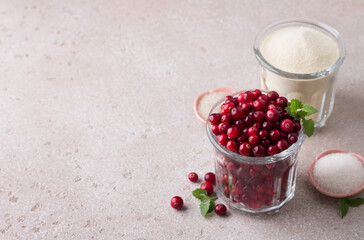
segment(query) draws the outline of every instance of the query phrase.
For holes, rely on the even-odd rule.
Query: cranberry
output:
[[[250,115],[247,115],[244,119],[243,121],[246,127],[249,127],[253,125],[255,121],[254,122],[254,118]]]
[[[288,107],[287,106],[288,101],[287,98],[283,97],[278,97],[276,100],[276,105],[282,108]]]
[[[178,196],[174,196],[171,200],[171,206],[176,209],[181,209],[183,206],[183,200],[182,198]]]
[[[283,139],[287,140],[288,138],[288,134],[282,131],[280,131],[280,138]]]
[[[249,103],[248,103],[245,102],[241,104],[241,107],[244,112],[250,112],[252,109],[253,108],[251,104]]]
[[[282,121],[280,125],[281,130],[284,132],[289,133],[293,131],[294,126],[293,122],[289,119],[286,119],[282,120]]]
[[[237,151],[238,147],[238,143],[234,140],[229,140],[226,144],[226,148],[231,151],[233,152]]]
[[[214,207],[216,208],[214,209],[217,214],[223,216],[221,215],[225,215],[227,210],[226,206],[223,204],[218,204]]]
[[[226,114],[222,114],[221,117],[221,122],[223,122],[232,123],[233,119],[232,115],[230,114],[232,113],[224,113]]]
[[[262,123],[258,122],[255,122],[253,125],[253,127],[257,128],[258,130],[262,128]]]
[[[241,103],[245,101],[244,98],[244,93],[243,92],[239,94],[237,98],[238,98],[239,103]]]
[[[269,133],[268,135],[268,131],[267,131],[263,129],[259,131],[258,136],[261,138],[259,139],[264,139],[268,137]]]
[[[273,100],[273,101],[277,99],[279,96],[279,94],[275,91],[269,91],[267,94],[267,96],[269,100]]]
[[[281,139],[277,141],[276,146],[278,147],[279,151],[283,151],[287,149],[287,147],[288,149],[290,145],[289,144],[285,139]]]
[[[267,108],[268,110],[271,109],[276,109],[276,108],[275,104],[271,103],[270,103]]]
[[[273,129],[273,124],[272,123],[268,121],[264,121],[262,125],[262,128],[267,131],[269,132],[270,131]]]
[[[263,93],[258,89],[254,90],[253,93],[254,99],[256,99]]]
[[[191,182],[196,182],[198,179],[198,175],[194,172],[192,172],[188,174],[188,177]]]
[[[227,129],[227,136],[231,139],[235,139],[240,136],[241,132],[240,131],[236,126],[233,126]]]
[[[250,156],[252,153],[252,148],[250,144],[246,142],[245,142],[241,144],[240,143],[239,149],[239,153],[246,156]]]
[[[228,138],[227,134],[224,133],[217,136],[217,138],[218,142],[222,145],[225,146],[228,140]]]
[[[242,134],[241,136],[237,138],[237,140],[239,143],[240,144],[247,141],[247,140]]]
[[[265,155],[265,150],[264,146],[260,145],[258,145],[254,147],[253,148],[252,150],[255,157],[264,157]]]
[[[259,96],[258,99],[262,100],[267,103],[269,102],[269,100],[267,96],[268,95],[263,94]]]
[[[260,141],[259,137],[256,135],[252,135],[248,138],[248,142],[253,146],[256,146]]]
[[[296,143],[298,139],[298,135],[295,133],[289,133],[288,136],[288,141],[291,145],[292,144]]]
[[[233,100],[233,97],[229,95],[225,97],[225,102]]]
[[[265,117],[265,114],[261,111],[255,111],[253,115],[254,119],[258,122],[260,122],[264,121]]]
[[[228,129],[230,126],[227,122],[223,122],[218,125],[218,129],[220,133],[226,133]]]
[[[264,100],[258,99],[254,101],[253,104],[254,109],[257,110],[263,111],[266,110],[267,106],[267,104]],[[260,97],[263,96],[262,94]]]
[[[250,91],[246,91],[243,95],[244,100],[247,102],[249,102],[253,100],[254,98],[254,96],[252,92]]]
[[[249,135],[257,135],[259,131],[256,127],[253,126],[249,128],[248,131]]]
[[[203,182],[200,186],[200,188],[206,191],[207,191],[208,195],[211,195],[213,192],[213,184],[212,184],[209,182]]]
[[[279,114],[278,110],[274,109],[270,109],[266,112],[266,116],[267,120],[272,121],[270,122],[274,122],[278,120],[280,116],[280,112]]]
[[[269,145],[271,145],[271,141],[268,139],[264,139],[260,142],[262,142],[262,145],[266,148],[268,148]]]
[[[268,146],[267,150],[267,154],[270,156],[277,154],[279,150],[278,151],[278,147],[274,145],[269,145],[271,146]]]
[[[235,122],[235,126],[240,130],[243,130],[245,127],[244,122],[242,120],[238,120]]]
[[[214,125],[211,127],[211,131],[216,135],[220,134],[220,132],[218,126],[219,125]]]
[[[216,178],[215,179],[215,174],[211,172],[209,172],[204,175],[204,179],[207,183],[208,182],[212,184],[215,184]]]
[[[235,105],[233,102],[227,102],[229,103],[225,103],[222,108],[222,112],[225,113],[230,113],[233,107],[234,109]]]
[[[221,119],[221,115],[218,113],[214,113],[210,115],[208,119],[211,124],[216,125],[220,123]]]
[[[244,115],[244,110],[243,112],[242,108],[238,107],[235,107],[231,109],[231,114],[234,120],[238,120],[242,119]]]
[[[269,134],[269,138],[273,141],[274,141],[274,142],[279,140],[280,138],[280,133],[277,129],[273,129]]]
[[[242,136],[243,136],[247,139],[248,139],[250,135],[249,135],[248,131],[249,127],[248,129],[247,127],[243,129],[242,132]]]

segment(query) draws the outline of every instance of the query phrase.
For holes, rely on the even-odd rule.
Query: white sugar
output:
[[[229,95],[227,92],[212,92],[214,93],[210,93],[203,96],[199,103],[198,107],[198,111],[203,118],[206,119],[208,118],[209,113],[211,109],[218,101],[222,99],[226,96]]]
[[[314,168],[314,176],[319,186],[326,190],[330,192],[337,193],[348,193],[360,187],[364,180],[364,169],[363,165],[358,158],[352,155],[345,153],[335,153],[324,156],[317,161]]]

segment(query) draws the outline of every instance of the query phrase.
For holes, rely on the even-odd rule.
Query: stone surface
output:
[[[338,215],[338,200],[324,196],[315,190],[309,182],[307,172],[308,166],[317,154],[328,148],[340,148],[364,155],[362,144],[364,125],[364,87],[363,83],[364,61],[364,3],[360,1],[286,1],[278,3],[271,1],[48,1],[11,1],[1,0],[0,8],[0,239],[360,239],[364,237],[363,221],[364,207],[353,208],[343,220]],[[259,87],[258,68],[252,49],[254,37],[261,28],[273,21],[292,17],[318,19],[341,31],[347,47],[347,58],[339,73],[335,108],[325,127],[304,143],[299,156],[296,196],[278,214],[255,216],[229,211],[229,217],[201,217],[197,200],[192,198],[191,191],[200,185],[188,182],[187,175],[192,170],[200,174],[213,170],[212,148],[206,136],[204,127],[193,114],[193,99],[200,93],[222,85],[239,89]],[[185,210],[177,212],[168,203],[175,194],[185,199]]]

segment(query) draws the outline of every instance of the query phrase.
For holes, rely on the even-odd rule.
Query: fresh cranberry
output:
[[[257,89],[252,92],[253,94],[254,99],[256,99],[263,93],[258,89]]]
[[[244,123],[246,127],[249,127],[253,125],[255,121],[254,122],[254,118],[250,115],[247,115],[243,120]]]
[[[225,205],[223,204],[218,204],[214,207],[216,208],[214,209],[217,214],[222,216],[226,214],[227,209]]]
[[[268,139],[264,139],[260,142],[262,142],[262,145],[266,148],[268,148],[269,145],[271,145],[271,141]]]
[[[245,102],[241,104],[241,107],[244,112],[250,112],[251,111],[253,107],[252,106],[249,102]]]
[[[243,92],[239,94],[237,98],[239,102],[240,103],[245,102],[244,97],[244,93]]]
[[[215,135],[221,134],[220,133],[218,126],[219,125],[212,125],[211,130]]]
[[[276,105],[283,108],[287,107],[288,100],[286,99],[288,98],[282,97],[278,97],[276,100]]]
[[[267,154],[270,156],[277,154],[279,150],[278,151],[278,147],[274,145],[269,145],[271,146],[268,146],[267,150]]]
[[[241,144],[240,143],[239,149],[239,153],[246,156],[250,156],[252,153],[252,148],[250,144],[246,142],[245,142]]]
[[[253,127],[257,128],[258,130],[262,128],[262,123],[260,122],[255,122],[253,125]]]
[[[267,108],[268,110],[271,109],[275,109],[276,108],[275,104],[271,103],[270,103]]]
[[[225,97],[225,102],[233,100],[233,97],[229,95]]]
[[[254,96],[252,92],[250,91],[246,91],[243,95],[244,100],[247,102],[249,102],[253,100],[254,98]]]
[[[226,144],[226,148],[231,151],[233,152],[237,151],[238,147],[238,143],[234,140],[229,140]]]
[[[226,122],[230,124],[231,122],[232,124],[233,119],[232,115],[230,114],[232,113],[225,113],[221,115],[221,122]]]
[[[289,133],[293,131],[294,126],[293,122],[289,119],[285,119],[281,121],[280,127],[283,132]]]
[[[256,146],[260,141],[259,137],[256,135],[252,135],[248,138],[248,142],[253,146]]]
[[[227,134],[224,133],[217,136],[217,138],[218,142],[222,145],[225,146],[228,140],[228,138]]]
[[[228,129],[230,126],[227,122],[223,122],[218,125],[218,129],[220,133],[226,133]]]
[[[241,135],[241,136],[237,138],[238,143],[240,144],[247,141],[247,139],[243,136],[245,135]]]
[[[277,129],[273,129],[269,134],[269,138],[273,141],[274,141],[274,142],[279,140],[280,138],[280,133]]]
[[[231,114],[234,120],[238,120],[242,119],[244,115],[244,110],[243,112],[242,108],[238,107],[235,107],[231,109]]]
[[[270,132],[273,128],[273,124],[272,123],[268,121],[264,121],[262,125],[262,128],[267,131]]]
[[[196,182],[198,179],[198,175],[194,172],[192,172],[188,174],[188,177],[191,182]]]
[[[264,157],[265,155],[265,150],[264,146],[260,145],[258,145],[254,147],[253,148],[252,150],[255,157]]]
[[[269,91],[267,94],[268,99],[271,100],[275,101],[279,96],[279,94],[275,91]]]
[[[209,121],[212,125],[216,125],[220,123],[221,119],[221,115],[218,113],[214,113],[210,115],[208,119]]]
[[[258,135],[260,139],[264,139],[268,137],[269,134],[267,133],[269,132],[263,129],[259,131]]]
[[[240,131],[236,126],[233,126],[227,129],[227,134],[230,139],[235,139],[240,136],[241,132]]]
[[[265,114],[261,111],[255,111],[253,115],[254,118],[257,122],[261,122],[265,120]]]
[[[200,186],[200,188],[206,191],[207,191],[208,195],[211,195],[213,192],[213,184],[212,184],[209,182],[203,182]]]
[[[183,200],[182,198],[178,196],[174,196],[171,200],[171,206],[176,209],[181,209],[183,206]]]
[[[298,135],[295,133],[289,133],[288,136],[288,141],[291,145],[292,144],[296,143],[298,139]]]
[[[301,128],[301,125],[299,121],[294,121],[294,130],[292,131],[297,132],[299,132]]]
[[[277,141],[276,146],[278,147],[279,151],[283,151],[289,148],[290,145],[289,144],[285,139],[281,139]]]
[[[225,103],[222,110],[224,114],[225,113],[230,113],[233,107],[234,109],[235,105],[233,102],[227,102],[229,103]]]
[[[272,121],[270,122],[275,122],[279,119],[280,115],[281,114],[277,111],[279,110],[274,109],[270,109],[266,112],[266,116],[267,120]]]
[[[247,127],[243,129],[242,132],[242,136],[243,136],[247,139],[248,139],[250,135],[249,134],[248,132],[249,128]]]
[[[245,127],[244,122],[241,120],[237,120],[236,122],[235,120],[235,125],[239,130],[243,130]]]
[[[266,96],[268,95],[263,94],[259,96],[258,99],[262,100],[266,103],[270,102],[269,101],[268,97]]]
[[[265,111],[267,107],[267,103],[264,100],[258,99],[253,102],[253,106],[255,110]],[[263,96],[262,94],[260,97]]]
[[[215,184],[216,178],[215,179],[215,174],[211,172],[209,172],[204,175],[204,179],[206,182],[210,182],[211,184]]]
[[[249,128],[248,131],[249,135],[257,135],[259,131],[256,127],[253,126]]]

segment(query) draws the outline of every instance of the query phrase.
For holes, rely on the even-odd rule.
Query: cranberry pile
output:
[[[227,96],[221,107],[220,113],[214,113],[210,115],[208,119],[211,124],[211,131],[214,133],[219,144],[231,151],[245,156],[258,157],[271,156],[280,153],[288,148],[297,141],[299,132],[301,128],[300,122],[293,119],[285,110],[288,102],[286,98],[278,95],[276,91],[271,91],[265,94],[258,90],[241,92],[237,97]],[[238,204],[238,208],[242,205],[251,209],[256,210],[277,206],[289,196],[293,196],[292,192],[294,188],[290,187],[294,184],[296,158],[295,154],[283,158],[276,162],[260,162],[254,163],[254,159],[247,162],[236,160],[218,151],[216,151],[216,179],[218,191],[224,193],[233,203]]]
[[[253,156],[258,157],[271,156],[285,150],[297,141],[298,137],[298,133],[301,128],[300,122],[295,120],[284,110],[288,103],[287,98],[280,96],[275,91],[271,91],[266,94],[262,93],[259,89],[252,91],[241,92],[237,97],[227,96],[224,103],[222,104],[220,113],[214,113],[210,115],[208,119],[211,124],[211,130],[216,136],[218,142],[229,150],[247,156]]]

